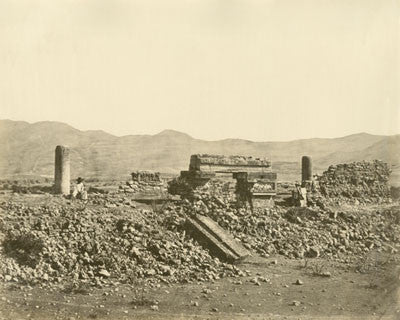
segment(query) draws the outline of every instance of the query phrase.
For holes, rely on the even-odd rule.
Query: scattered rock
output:
[[[103,269],[99,271],[99,275],[103,276],[108,278],[109,277],[111,276],[109,272],[107,270]]]
[[[297,285],[303,285],[303,281],[301,279],[297,279],[295,283]]]
[[[195,301],[191,301],[191,305],[197,307],[199,306],[199,302]]]

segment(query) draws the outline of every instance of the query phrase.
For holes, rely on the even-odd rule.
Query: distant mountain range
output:
[[[277,171],[280,179],[295,179],[300,177],[300,163],[302,154],[312,156],[315,172],[321,172],[332,164],[365,160],[381,159],[392,166],[396,178],[400,169],[400,135],[384,136],[361,133],[339,138],[327,139],[320,138],[297,140],[286,142],[256,142],[239,139],[229,139],[214,141],[208,141],[196,139],[184,133],[171,130],[165,130],[155,135],[131,135],[119,137],[100,131],[80,131],[64,123],[44,121],[31,124],[23,121],[0,120],[0,176],[21,175],[35,175],[52,176],[54,171],[54,150],[57,145],[68,145],[71,150],[71,176],[111,178],[127,178],[132,170],[154,170],[166,173],[177,173],[188,168],[190,155],[196,153],[207,153],[212,154],[266,156],[272,160],[274,170]]]

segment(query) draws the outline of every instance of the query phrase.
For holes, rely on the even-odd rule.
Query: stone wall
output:
[[[266,170],[271,168],[271,162],[266,158],[254,158],[250,156],[229,156],[217,155],[197,154],[191,156],[189,170],[192,171],[215,171],[213,172],[221,171],[228,172],[249,171],[256,170],[254,171]]]
[[[162,181],[160,177],[160,173],[159,172],[141,171],[136,171],[131,173],[132,179],[133,181],[150,183],[152,182],[159,183]]]
[[[370,162],[364,161],[345,164],[341,164],[330,166],[318,179],[317,187],[322,196],[329,198],[356,199],[363,202],[379,201],[390,197],[389,177],[391,172],[389,165],[379,160]]]

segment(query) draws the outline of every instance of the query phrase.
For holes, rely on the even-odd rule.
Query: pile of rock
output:
[[[351,258],[362,255],[373,248],[392,250],[392,246],[400,244],[400,224],[389,224],[387,217],[393,214],[392,210],[363,212],[359,211],[334,213],[321,210],[313,210],[306,208],[294,208],[287,210],[280,208],[272,208],[270,209],[257,209],[251,214],[244,210],[238,211],[232,211],[222,217],[219,217],[219,223],[229,230],[248,247],[265,256],[277,253],[290,258],[316,257],[322,255],[336,259]]]
[[[254,251],[264,256],[279,254],[291,258],[316,257],[322,255],[335,259],[350,259],[366,253],[373,248],[381,250],[392,250],[400,244],[400,207],[394,207],[381,210],[356,207],[351,211],[336,212],[318,208],[294,208],[288,209],[283,207],[261,208],[256,208],[252,211],[248,208],[236,208],[233,193],[224,192],[221,184],[210,182],[194,191],[193,202],[186,200],[178,205],[167,208],[168,214],[175,217],[171,225],[175,224],[175,229],[179,231],[179,224],[183,223],[186,216],[193,214],[201,214],[211,217],[243,243],[246,248]]]
[[[234,266],[223,263],[209,255],[209,253],[190,239],[186,238],[184,233],[178,230],[172,231],[170,222],[178,215],[175,211],[161,215],[149,210],[137,210],[123,206],[113,209],[96,206],[90,203],[84,208],[81,203],[51,203],[28,206],[8,201],[0,206],[2,213],[0,222],[1,228],[0,278],[7,281],[16,281],[24,283],[41,283],[45,284],[64,283],[72,281],[81,281],[93,284],[132,282],[142,279],[155,283],[160,282],[205,281],[227,276],[239,275],[240,271]]]
[[[261,181],[254,184],[251,190],[252,193],[267,193],[273,191],[274,191],[274,187],[273,187],[272,183],[270,183]]]
[[[344,199],[355,199],[361,203],[380,202],[390,197],[390,187],[388,183],[389,179],[390,171],[389,165],[379,160],[371,162],[357,162],[346,164],[342,164],[331,166],[318,179],[318,191],[324,198]]]
[[[128,181],[125,185],[121,185],[119,189],[120,190],[127,193],[140,193],[138,192],[147,193],[158,193],[166,191],[166,187],[161,183],[156,183],[158,184],[139,181]]]
[[[126,182],[126,186],[120,186],[120,190],[122,190],[127,193],[160,193],[166,191],[166,187],[162,180],[159,172],[141,171],[136,171],[131,173],[132,180]]]

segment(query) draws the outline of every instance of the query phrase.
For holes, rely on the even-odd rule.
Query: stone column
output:
[[[58,145],[55,150],[55,190],[54,190],[56,194],[60,194],[69,195],[70,193],[70,165],[69,150],[67,147]]]
[[[307,156],[303,156],[302,159],[302,181],[312,181],[313,177],[312,172],[312,161],[311,157]]]

